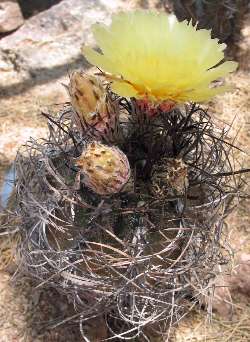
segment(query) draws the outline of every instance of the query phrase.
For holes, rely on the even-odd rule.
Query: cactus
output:
[[[217,265],[228,262],[226,238],[223,219],[232,210],[230,205],[235,196],[239,196],[242,183],[242,170],[235,170],[236,160],[231,164],[235,148],[228,140],[225,130],[218,129],[209,113],[196,104],[178,105],[190,99],[206,100],[228,88],[210,88],[210,82],[234,70],[238,64],[228,61],[213,68],[224,56],[223,51],[225,45],[212,40],[208,31],[197,31],[192,25],[177,22],[175,18],[147,12],[136,12],[132,14],[119,14],[114,19],[112,30],[99,26],[95,27],[95,35],[106,43],[105,54],[100,54],[90,48],[85,49],[91,59],[107,69],[102,75],[113,84],[101,84],[97,79],[80,72],[72,73],[69,88],[71,103],[54,115],[47,114],[50,134],[47,140],[31,141],[26,144],[25,151],[19,150],[16,161],[16,173],[17,209],[21,218],[20,230],[22,239],[20,249],[23,270],[43,284],[50,284],[71,298],[79,315],[81,325],[94,318],[105,316],[110,338],[124,338],[132,340],[153,340],[148,335],[148,330],[161,331],[164,340],[163,327],[171,328],[191,307],[184,300],[191,297],[198,302],[200,296],[208,287]],[[139,67],[127,63],[127,58],[121,58],[118,42],[125,56],[132,56]],[[131,24],[131,18],[139,24],[135,33],[144,38],[139,42],[134,38],[134,28]],[[128,44],[123,45],[122,36],[125,22]],[[167,22],[169,31],[166,36],[162,29]],[[204,36],[208,48],[201,51]],[[148,32],[154,36],[156,41],[148,40]],[[165,47],[161,40],[169,39],[169,45]],[[179,35],[188,38],[183,42],[177,39]],[[189,60],[186,53],[180,54],[181,48],[189,52]],[[200,62],[200,73],[193,61]],[[174,69],[177,56],[179,68]],[[165,63],[165,54],[169,59],[169,65]],[[80,328],[85,340],[84,329]],[[109,111],[109,105],[116,110]],[[110,43],[107,34],[114,45]]]

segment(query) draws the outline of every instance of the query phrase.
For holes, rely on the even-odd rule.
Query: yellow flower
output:
[[[212,39],[210,31],[203,29],[199,30],[188,21],[178,22],[175,16],[148,11],[136,11],[116,14],[112,18],[112,22],[110,26],[99,24],[93,25],[93,34],[103,53],[97,52],[89,47],[83,47],[83,52],[88,61],[106,72],[106,76],[112,81],[112,90],[119,95],[126,97],[134,97],[140,99],[146,98],[158,102],[169,100],[174,102],[197,101],[206,101],[215,95],[220,94],[229,89],[225,86],[211,87],[211,82],[237,69],[237,62],[228,61],[216,66],[224,57],[225,44],[219,44],[218,39]]]

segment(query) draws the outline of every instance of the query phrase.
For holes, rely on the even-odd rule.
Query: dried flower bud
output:
[[[87,124],[92,125],[97,122],[96,112],[98,108],[105,98],[105,90],[100,81],[95,77],[91,75],[86,74],[82,72],[74,71],[70,76],[69,92],[71,100],[72,105],[74,109]]]
[[[70,77],[69,92],[72,106],[75,112],[74,115],[75,122],[78,128],[83,129],[86,134],[87,129],[91,135],[97,136],[105,136],[109,141],[117,131],[119,109],[117,104],[115,101],[111,101],[106,90],[99,79],[94,76],[86,74],[82,72],[74,71]]]
[[[108,195],[113,194],[119,192],[122,188],[128,181],[130,177],[130,167],[129,162],[126,156],[122,151],[115,147],[110,147],[106,145],[96,142],[91,142],[83,152],[79,159],[77,163],[85,177],[84,180],[85,185],[89,187],[93,191],[101,195]]]
[[[168,183],[173,190],[177,193],[179,194],[184,192],[188,185],[188,177],[187,166],[183,161],[182,159],[168,159],[167,164],[168,169],[167,178]]]
[[[153,167],[152,187],[153,193],[157,195],[161,195],[165,196],[166,193],[171,192],[175,194],[183,194],[188,186],[188,171],[187,166],[182,159],[166,158],[162,160],[161,159],[161,163]]]

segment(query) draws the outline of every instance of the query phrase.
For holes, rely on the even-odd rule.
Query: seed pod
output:
[[[70,77],[70,83],[68,88],[72,106],[74,110],[73,114],[73,118],[78,129],[83,132],[96,137],[104,137],[107,141],[112,141],[113,136],[118,134],[118,118],[119,110],[118,105],[115,101],[111,101],[105,88],[101,82],[97,77],[82,72],[74,71]]]
[[[97,194],[104,195],[110,195],[119,192],[128,181],[130,177],[130,167],[129,162],[125,154],[120,150],[116,147],[112,147],[96,142],[91,142],[87,147],[82,154],[76,164],[80,167],[81,174],[82,172],[84,176],[84,184]]]

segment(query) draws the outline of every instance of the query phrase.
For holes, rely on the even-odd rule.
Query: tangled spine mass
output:
[[[187,106],[184,111],[177,108],[165,113],[159,105],[157,114],[152,116],[134,99],[127,99],[119,97],[106,88],[99,98],[107,104],[104,117],[95,109],[100,107],[94,102],[93,111],[99,118],[88,115],[81,108],[67,104],[55,113],[46,114],[50,133],[48,139],[30,141],[19,151],[16,161],[18,210],[22,219],[20,252],[23,269],[42,284],[50,284],[71,297],[77,310],[84,334],[85,322],[93,317],[104,317],[108,329],[107,336],[132,338],[154,334],[154,329],[163,334],[190,309],[190,304],[186,299],[192,297],[194,304],[208,287],[216,265],[228,262],[229,255],[224,243],[225,236],[223,227],[224,219],[241,187],[241,178],[234,175],[233,163],[235,148],[227,139],[227,131],[216,127],[208,113],[196,105]]]

